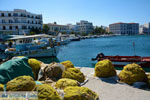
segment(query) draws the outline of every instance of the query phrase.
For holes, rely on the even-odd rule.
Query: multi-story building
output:
[[[79,26],[77,25],[67,24],[68,27],[69,25],[69,29],[70,33],[80,33],[79,28]]]
[[[137,23],[123,23],[119,22],[121,23],[114,23],[109,25],[109,31],[115,34],[125,34],[132,35],[139,34],[139,24]]]
[[[144,34],[144,31],[143,33],[144,29],[144,27],[145,26],[141,25],[139,27],[139,34]]]
[[[80,33],[84,33],[88,34],[93,32],[94,30],[93,24],[90,22],[81,20],[80,22],[76,23],[76,24],[79,28]]]
[[[55,22],[53,23],[49,23],[47,24],[49,28],[49,34],[56,34],[60,32],[63,33],[69,33],[69,26],[65,25],[59,25]]]
[[[31,28],[40,29],[42,29],[42,15],[40,14],[35,14],[25,11],[27,10],[18,9],[14,9],[14,11],[0,11],[0,33],[3,34],[27,34],[29,33]]]
[[[141,30],[143,34],[150,34],[150,23],[146,23],[143,25],[142,26]]]

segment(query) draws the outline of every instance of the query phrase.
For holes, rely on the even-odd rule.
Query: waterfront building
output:
[[[54,35],[58,33],[67,33],[67,35],[70,31],[69,30],[69,26],[65,25],[60,25],[55,22],[53,23],[49,23],[47,24],[49,28],[49,34],[54,34]]]
[[[140,25],[139,28],[139,34],[144,34],[143,29],[144,31],[144,26],[142,25]]]
[[[140,27],[142,28],[140,29],[143,34],[150,34],[150,23],[146,23]]]
[[[12,11],[0,11],[0,34],[14,34],[12,35],[16,34],[18,35],[23,34],[27,34],[29,33],[31,28],[40,29],[42,29],[42,15],[40,14],[34,14],[26,11],[26,10],[19,9],[15,9]]]
[[[77,25],[67,24],[68,27],[69,25],[69,29],[70,33],[80,33],[79,28],[79,26]]]
[[[81,20],[81,21],[76,23],[76,24],[79,28],[79,32],[82,33],[88,34],[93,32],[94,30],[93,23],[87,21]]]
[[[114,23],[109,25],[109,31],[115,34],[119,34],[126,35],[124,34],[132,35],[139,34],[139,24],[137,23],[124,23],[120,22],[118,23]]]

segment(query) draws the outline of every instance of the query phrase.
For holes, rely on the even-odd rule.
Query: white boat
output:
[[[13,42],[11,46],[5,50],[5,53],[11,56],[11,57],[16,56],[20,56],[35,57],[56,57],[59,51],[60,46],[54,46],[54,44],[52,40],[53,37],[48,35],[42,34],[38,35],[34,35],[26,36],[17,36],[9,39],[9,41]]]
[[[62,35],[62,33],[59,33],[56,39],[56,41],[60,43],[60,45],[66,45],[70,43],[71,41],[68,35]]]

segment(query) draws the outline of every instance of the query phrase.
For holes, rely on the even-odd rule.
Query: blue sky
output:
[[[81,20],[87,20],[91,22],[93,22],[94,25],[103,25],[107,26],[112,23],[119,22],[137,22],[141,24],[143,24],[149,22],[150,22],[150,0],[0,0],[0,10],[13,10],[14,8],[25,9],[30,12],[40,14],[44,15],[43,16],[43,22],[46,23],[53,22],[55,21],[59,24],[66,24],[71,23],[75,24],[77,22]]]

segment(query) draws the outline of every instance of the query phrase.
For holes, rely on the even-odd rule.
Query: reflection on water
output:
[[[51,62],[55,62],[59,63],[60,62],[58,58],[56,57],[46,57],[42,58],[35,58],[47,64],[50,64]]]

